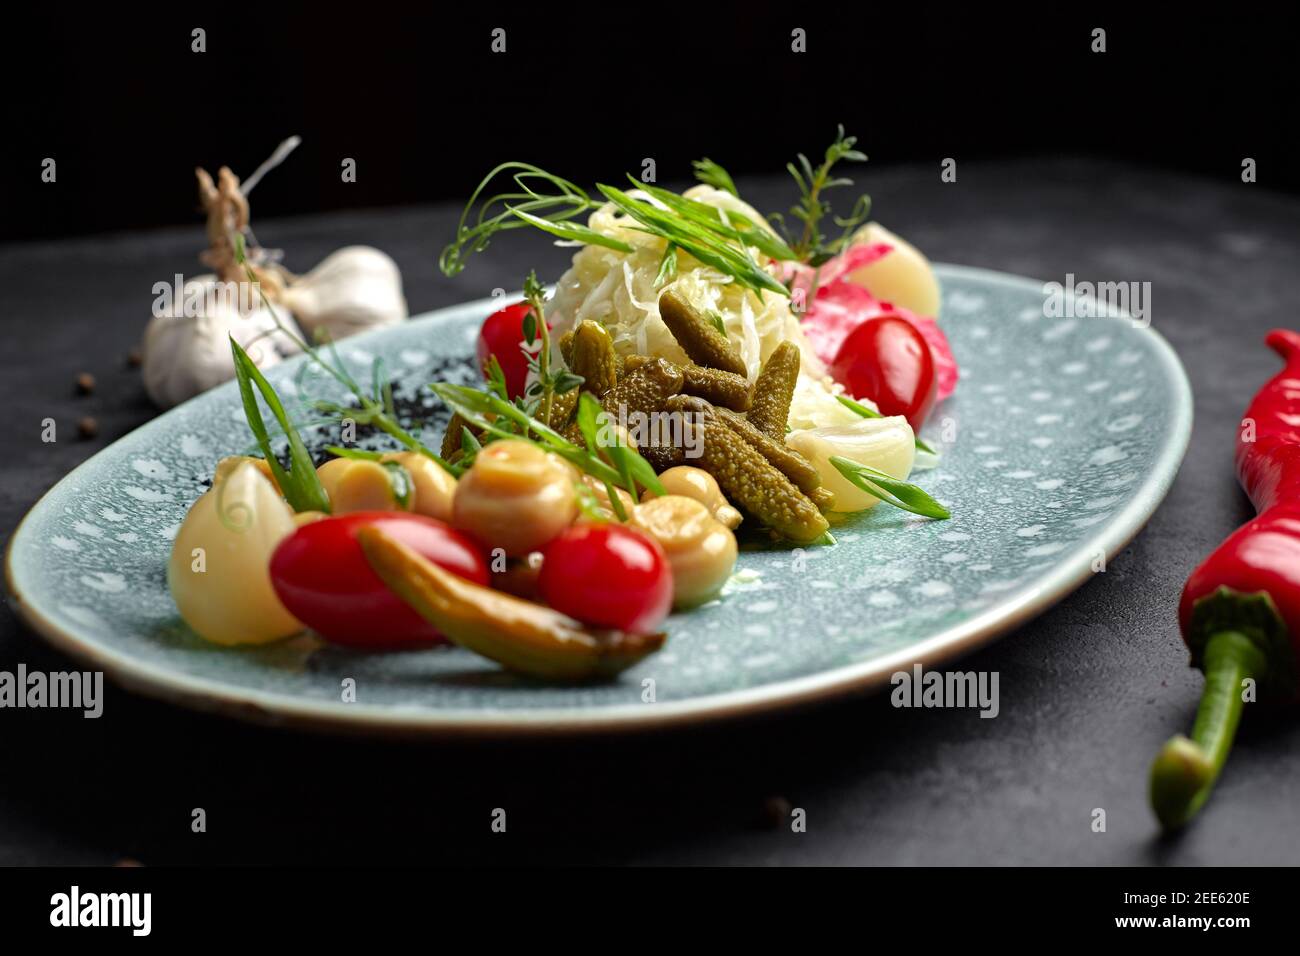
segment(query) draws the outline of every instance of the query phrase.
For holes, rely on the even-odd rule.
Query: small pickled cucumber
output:
[[[683,379],[682,392],[709,400],[711,404],[742,412],[750,408],[751,402],[751,394],[748,381],[744,376],[713,368],[708,368],[697,365],[688,365],[683,368]]]
[[[761,432],[784,443],[791,403],[800,369],[800,353],[797,346],[789,342],[782,342],[769,357],[756,380],[747,419]]]
[[[572,418],[577,405],[580,390],[576,387],[568,391],[554,395],[548,424],[552,429],[562,432],[567,428]]]
[[[580,680],[611,678],[661,648],[667,636],[662,633],[633,634],[615,630],[590,628],[554,610],[463,579],[429,561],[375,527],[361,527],[355,536],[372,570],[403,600],[453,642],[513,670],[545,679]]]
[[[611,337],[607,330],[597,322],[586,320],[579,324],[574,332],[570,352],[566,357],[566,362],[572,371],[584,379],[582,388],[600,399],[615,386],[618,375],[619,360]]]
[[[462,436],[464,427],[469,427],[472,433],[478,432],[458,413],[454,413],[448,423],[440,448],[440,456],[445,460],[450,460],[462,447]]]
[[[779,440],[769,437],[743,417],[726,409],[715,409],[721,420],[750,444],[806,494],[810,494],[821,485],[820,475],[816,467],[801,454],[787,446],[783,437]]]
[[[651,359],[624,376],[606,393],[602,404],[606,412],[618,420],[621,408],[629,418],[633,413],[652,414],[663,410],[666,400],[680,392],[683,381],[682,370],[662,359]]]
[[[667,407],[672,411],[700,413],[704,437],[699,458],[690,462],[714,475],[724,493],[731,502],[782,536],[798,544],[809,544],[821,537],[830,526],[816,505],[754,447],[726,424],[712,407],[702,399],[679,395],[669,401]]]
[[[674,292],[670,290],[663,293],[659,300],[660,316],[674,337],[692,361],[698,365],[730,372],[747,377],[748,371],[743,360],[724,334],[717,329],[688,303]]]

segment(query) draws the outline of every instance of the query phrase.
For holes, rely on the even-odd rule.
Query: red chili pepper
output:
[[[1292,701],[1300,697],[1296,660],[1300,653],[1300,333],[1275,329],[1265,340],[1285,361],[1287,366],[1259,391],[1243,418],[1236,446],[1236,472],[1258,515],[1236,531],[1192,573],[1183,591],[1179,608],[1180,626],[1194,663],[1206,673],[1206,683],[1191,739],[1178,734],[1167,743],[1152,766],[1150,798],[1158,819],[1167,829],[1184,825],[1203,805],[1227,757],[1242,712],[1247,678],[1253,681],[1262,700]]]

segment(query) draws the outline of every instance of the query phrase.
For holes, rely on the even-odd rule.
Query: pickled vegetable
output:
[[[743,360],[724,334],[684,299],[669,289],[659,299],[660,317],[687,355],[698,365],[721,370],[747,377],[748,371]]]
[[[629,419],[634,412],[649,415],[664,410],[666,400],[679,393],[683,383],[683,374],[680,368],[662,359],[652,359],[642,364],[633,371],[623,376],[612,389],[607,392],[602,403],[604,410],[617,420],[621,408]]]
[[[395,463],[405,469],[412,485],[410,492],[411,498],[409,511],[444,521],[450,521],[457,481],[448,471],[424,454],[413,452],[385,453],[380,461]]]
[[[703,504],[718,521],[728,528],[733,530],[741,524],[742,516],[727,500],[714,477],[703,469],[685,465],[669,468],[660,474],[659,478],[666,494],[691,498]],[[643,495],[643,502],[652,499],[655,495],[648,490]]]
[[[576,471],[564,461],[527,442],[510,439],[494,442],[484,447],[458,483],[453,502],[453,525],[473,535],[490,548],[500,548],[510,557],[522,557],[544,545],[572,523],[578,512],[575,489]]]
[[[782,342],[771,354],[760,372],[755,384],[747,419],[754,427],[774,440],[784,442],[791,404],[800,370],[800,353],[797,346],[789,342]]]
[[[798,544],[810,543],[821,537],[829,528],[828,522],[815,505],[756,449],[724,423],[708,403],[694,397],[678,396],[668,403],[669,410],[698,412],[703,415],[704,438],[702,452],[697,464],[716,478],[722,490],[734,504],[782,536]]]
[[[166,575],[172,596],[184,621],[203,638],[221,645],[259,644],[283,638],[302,630],[302,624],[289,613],[273,590],[268,568],[270,558],[281,541],[293,533],[296,527],[292,510],[254,463],[243,461],[227,471],[222,480],[195,502],[176,533]]]
[[[715,406],[725,407],[740,412],[746,411],[751,405],[751,391],[747,379],[743,376],[722,370],[694,365],[683,366],[683,379],[682,392],[704,398]]]
[[[678,610],[693,607],[717,595],[734,570],[738,551],[736,540],[732,532],[714,517],[707,506],[693,498],[671,494],[648,500],[636,507],[629,524],[647,534],[659,543],[668,560],[673,580],[673,607]]]
[[[898,479],[906,479],[910,473],[915,454],[915,436],[905,418],[897,416],[877,419],[863,419],[851,425],[826,427],[792,432],[788,437],[789,445],[815,464],[822,474],[825,488],[835,494],[831,509],[838,512],[854,512],[873,507],[879,499],[849,482],[830,462],[831,457],[839,456],[876,469]]]
[[[580,680],[614,676],[662,647],[665,634],[632,634],[616,630],[587,628],[555,610],[468,582],[430,562],[376,528],[361,528],[356,535],[371,567],[390,588],[451,641],[518,672],[547,679]]]
[[[414,504],[414,483],[410,474],[403,466],[396,463],[388,464],[366,459],[336,458],[322,464],[317,470],[319,480],[329,500],[332,514],[338,515],[361,511],[412,511]]]
[[[566,359],[571,370],[584,379],[582,387],[600,399],[615,386],[618,375],[619,360],[609,333],[597,322],[588,320],[581,322],[574,331],[571,349],[571,360]]]
[[[807,495],[820,486],[821,479],[817,468],[802,455],[787,445],[783,436],[780,440],[769,437],[743,417],[726,409],[715,409],[716,413],[724,423],[753,446],[800,489]]]
[[[454,413],[447,426],[440,449],[440,456],[445,460],[451,460],[456,453],[461,450],[463,431],[464,427],[470,427],[471,433],[478,432],[458,413]]]

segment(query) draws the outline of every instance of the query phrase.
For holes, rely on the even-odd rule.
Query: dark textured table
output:
[[[1185,464],[1165,503],[1136,541],[1079,592],[961,666],[1000,671],[1002,711],[994,721],[970,711],[892,710],[886,697],[850,700],[751,722],[628,737],[528,742],[393,743],[299,735],[191,713],[112,689],[97,722],[69,712],[0,710],[0,864],[143,862],[429,862],[1277,864],[1300,863],[1300,722],[1250,712],[1227,771],[1201,822],[1176,841],[1160,841],[1145,803],[1145,770],[1162,740],[1189,725],[1202,680],[1189,667],[1173,621],[1180,584],[1198,559],[1250,513],[1230,471],[1233,430],[1250,395],[1278,366],[1260,340],[1269,327],[1295,323],[1295,275],[1300,256],[1300,203],[1226,174],[1221,183],[1093,162],[1047,160],[962,166],[957,184],[940,184],[937,167],[877,169],[867,179],[879,219],[935,258],[1042,278],[1151,281],[1153,324],[1180,353],[1196,393],[1196,425]],[[151,413],[137,374],[124,363],[148,316],[153,282],[196,271],[202,228],[0,248],[3,394],[0,526],[7,534],[42,492],[91,453],[146,421]],[[437,274],[434,260],[455,219],[451,208],[423,208],[254,222],[263,244],[288,250],[288,266],[300,270],[347,242],[376,244],[397,258],[413,313],[521,285],[526,266],[557,277],[568,255],[527,234],[501,242],[454,281]],[[69,664],[0,608],[0,670],[65,668]],[[807,811],[806,834],[757,824],[772,797]],[[789,205],[784,184],[741,183],[763,210]],[[78,441],[75,422],[85,414],[99,420],[98,438]],[[73,379],[86,370],[99,381],[93,396],[76,397]],[[40,421],[49,415],[60,423],[58,443],[40,443]],[[490,833],[494,807],[508,809],[508,833]],[[190,832],[194,807],[207,810],[208,833]],[[1091,829],[1097,807],[1107,810],[1106,833]]]

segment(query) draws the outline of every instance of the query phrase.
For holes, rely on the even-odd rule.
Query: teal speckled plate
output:
[[[957,393],[933,415],[926,435],[944,449],[940,466],[915,478],[954,512],[951,521],[927,521],[883,505],[836,528],[837,546],[745,552],[722,599],[669,621],[666,649],[610,683],[581,687],[547,686],[512,676],[460,648],[371,655],[330,648],[309,635],[260,649],[230,650],[204,643],[180,622],[167,592],[164,570],[174,531],[219,457],[250,448],[236,387],[230,383],[166,413],[93,457],[56,485],[32,510],[11,539],[7,564],[9,590],[25,619],[56,646],[132,689],[177,703],[270,722],[345,730],[414,734],[600,730],[679,723],[766,710],[887,684],[890,674],[919,661],[928,667],[965,653],[1038,614],[1088,580],[1099,558],[1114,554],[1134,536],[1164,497],[1185,451],[1193,416],[1189,385],[1175,354],[1158,335],[1123,318],[1046,318],[1042,284],[972,269],[942,266],[943,322],[964,373]],[[342,343],[341,353],[360,372],[382,355],[391,373],[415,386],[439,376],[471,380],[472,341],[489,301],[461,305]],[[328,383],[292,361],[274,368],[269,376],[286,397],[329,394]],[[356,702],[342,702],[341,684],[356,680]]]

